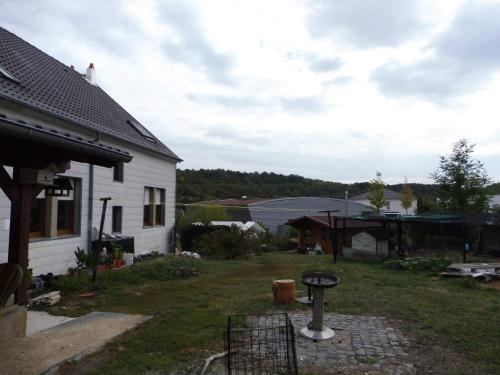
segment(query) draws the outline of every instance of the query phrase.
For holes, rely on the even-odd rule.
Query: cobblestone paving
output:
[[[329,340],[314,342],[303,338],[300,334],[300,329],[307,325],[312,319],[312,313],[308,311],[288,312],[294,326],[295,334],[297,358],[300,374],[341,375],[414,375],[417,371],[411,363],[409,355],[410,343],[405,336],[384,317],[371,317],[351,315],[324,314],[324,324],[335,330],[335,336]],[[226,375],[224,360],[216,360],[206,375]]]
[[[307,340],[300,336],[300,329],[308,324],[312,317],[312,313],[293,312],[288,314],[295,328],[297,356],[299,369],[324,374],[372,374],[411,375],[416,373],[414,366],[410,363],[407,352],[410,343],[400,331],[394,327],[383,317],[369,317],[361,316],[324,314],[324,324],[336,331],[333,339],[317,342]]]

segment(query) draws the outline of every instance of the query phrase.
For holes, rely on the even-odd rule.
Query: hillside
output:
[[[228,198],[238,198],[245,196],[252,198],[270,198],[304,196],[343,198],[347,189],[351,197],[367,191],[369,183],[364,182],[349,184],[305,178],[297,175],[283,175],[270,172],[256,172],[250,173],[220,169],[210,170],[201,169],[197,170],[185,169],[187,170],[177,170],[177,201],[183,203],[190,203],[204,200]],[[432,195],[436,186],[428,184],[410,184],[414,192],[418,196]],[[388,188],[397,191],[401,191],[401,184],[387,185]]]

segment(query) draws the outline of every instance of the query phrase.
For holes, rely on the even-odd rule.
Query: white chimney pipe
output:
[[[95,70],[94,65],[95,64],[91,63],[90,64],[86,71],[86,78],[88,82],[94,85],[96,84],[96,74]]]

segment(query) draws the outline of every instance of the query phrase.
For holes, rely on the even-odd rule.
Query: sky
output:
[[[119,1],[1,0],[0,25],[66,64],[84,73],[89,63],[94,62],[98,84],[184,160],[178,168],[220,168],[244,171],[264,171],[346,182],[371,180],[379,170],[387,183],[400,183],[406,176],[410,182],[430,182],[429,174],[438,167],[439,155],[449,154],[453,143],[464,137],[476,145],[475,157],[483,162],[492,180],[500,181],[500,1],[428,0],[218,0],[202,1],[163,0]]]

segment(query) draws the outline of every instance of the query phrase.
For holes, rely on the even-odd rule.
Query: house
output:
[[[287,225],[296,228],[298,232],[298,249],[304,251],[308,248],[314,248],[318,243],[326,254],[331,254],[335,247],[339,253],[342,248],[346,247],[350,248],[352,245],[352,237],[361,232],[370,231],[378,233],[383,232],[381,223],[364,220],[356,220],[340,217],[329,217],[325,215],[307,215],[299,218],[288,220]]]
[[[89,250],[99,226],[102,206],[100,198],[111,197],[105,219],[104,232],[118,236],[127,236],[133,238],[135,252],[152,251],[166,253],[172,245],[175,214],[176,164],[182,160],[157,138],[142,124],[109,96],[97,85],[95,67],[91,64],[84,75],[48,55],[5,29],[0,28],[0,134],[18,132],[17,138],[22,130],[27,144],[36,138],[39,145],[53,145],[11,150],[12,161],[1,160],[0,172],[4,170],[13,180],[34,179],[38,182],[47,173],[58,172],[53,184],[65,188],[66,193],[58,196],[48,192],[48,188],[39,190],[31,206],[31,217],[29,225],[29,265],[35,275],[51,272],[59,275],[75,265],[74,251],[78,247]],[[45,160],[44,149],[48,154],[55,146],[62,148],[67,142],[78,148],[85,157],[79,157],[75,152],[67,154],[69,159],[54,166],[37,166],[38,169],[13,169],[12,165],[25,156],[31,160]],[[3,189],[0,193],[0,263],[7,262],[9,255],[9,232],[11,228],[11,201]],[[96,157],[97,153],[108,154],[106,159]]]
[[[388,189],[384,189],[384,197],[387,203],[381,210],[387,215],[411,215],[415,214],[417,207],[417,199],[415,198],[412,200],[411,207],[408,208],[408,212],[403,208],[401,203],[402,193],[396,192],[392,190]],[[368,196],[369,193],[365,193],[351,198],[350,200],[364,205],[371,206]]]
[[[372,208],[366,205],[348,200],[331,198],[315,197],[292,197],[258,201],[248,204],[248,209],[250,213],[252,221],[260,223],[272,234],[282,234],[288,231],[286,225],[289,220],[299,218],[308,215],[319,215],[321,211],[331,210],[333,216],[343,216],[347,217],[364,215],[373,212]]]

